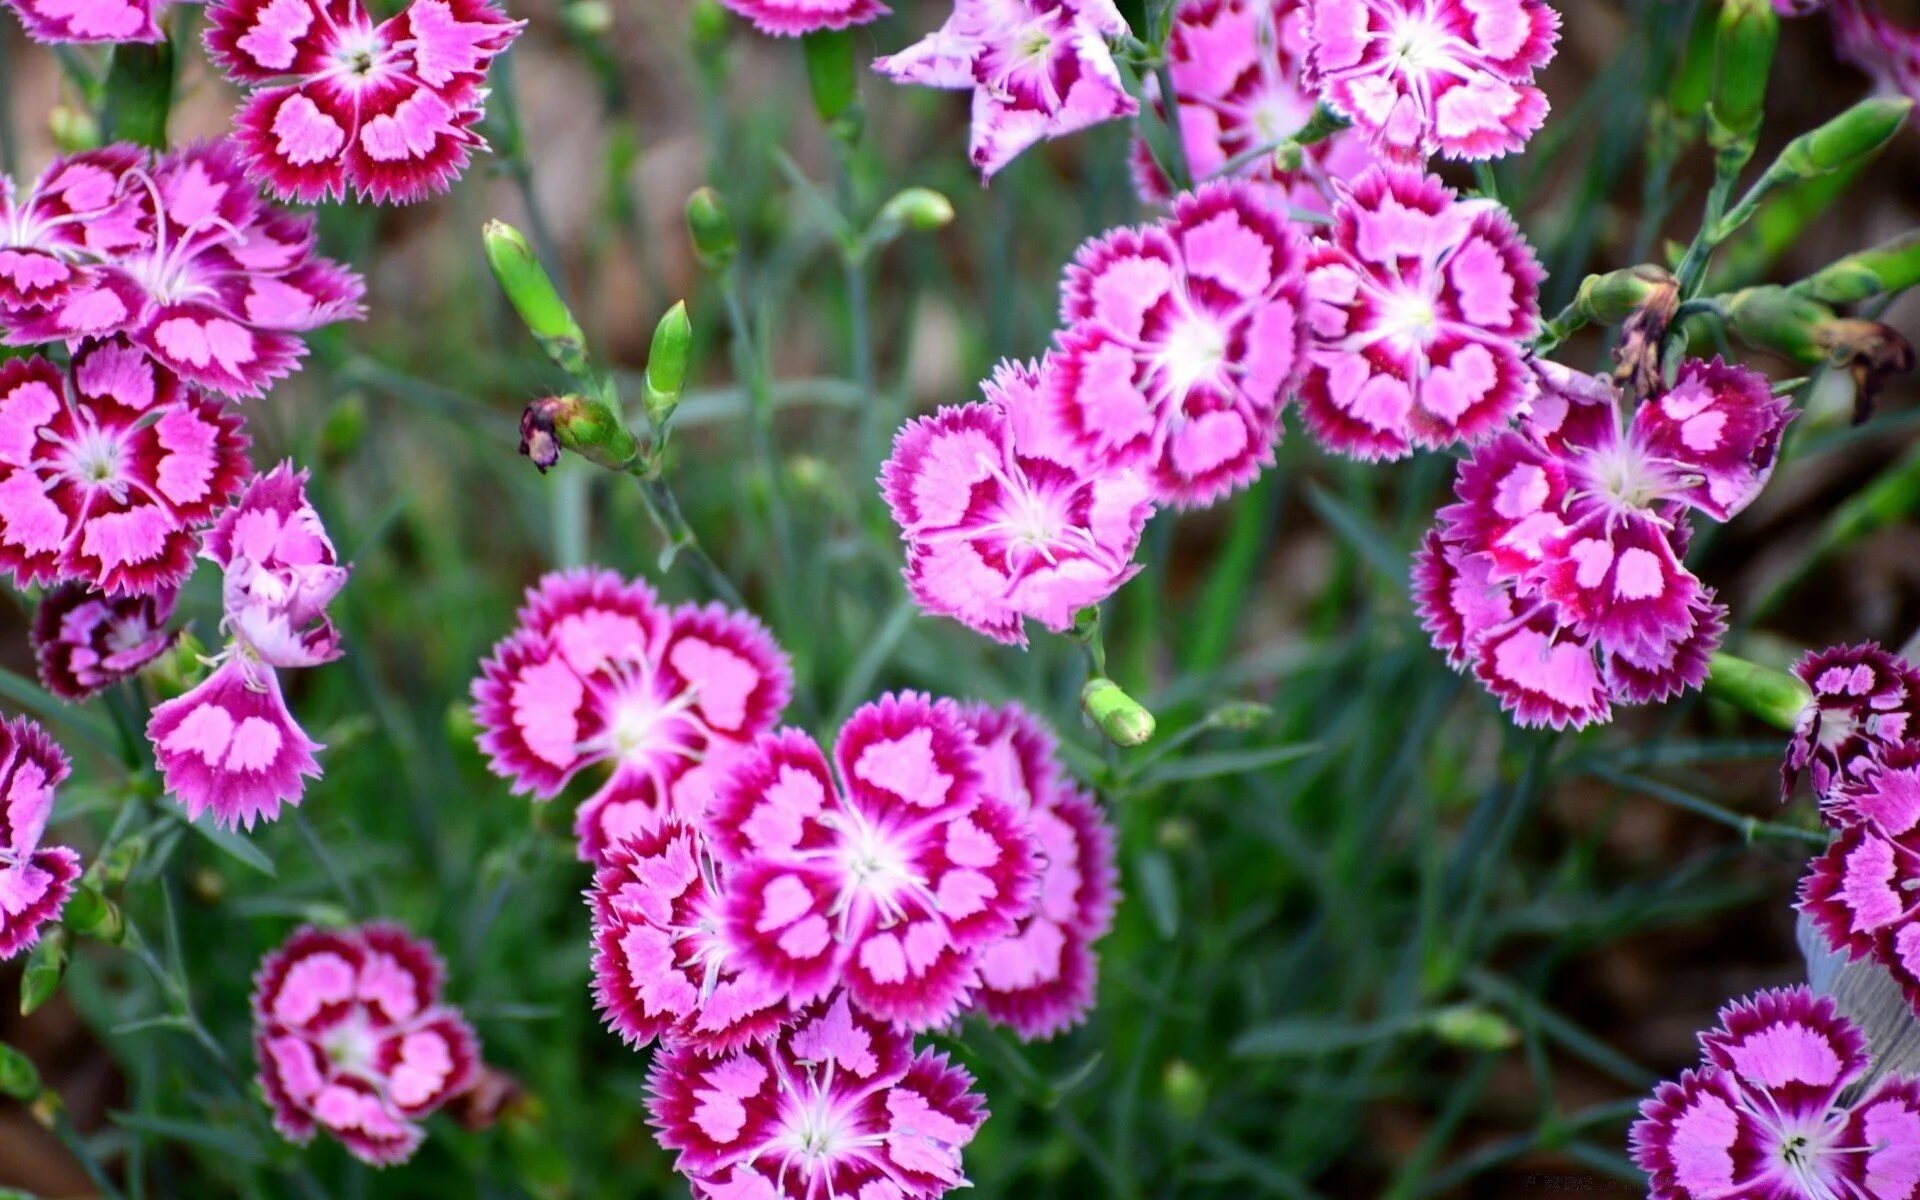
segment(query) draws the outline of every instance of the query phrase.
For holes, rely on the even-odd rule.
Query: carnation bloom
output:
[[[1416,164],[1437,151],[1452,159],[1489,159],[1519,150],[1544,121],[1549,103],[1532,78],[1553,56],[1560,18],[1543,0],[1308,0],[1308,81],[1329,105],[1363,128],[1383,155]]]
[[[1135,115],[1139,106],[1126,91],[1106,41],[1129,31],[1112,0],[956,0],[953,14],[942,28],[902,52],[875,60],[874,67],[899,83],[973,91],[970,160],[989,179],[1020,153],[1043,139],[1062,137],[1103,121]]]
[[[1290,207],[1321,213],[1330,212],[1332,182],[1356,177],[1374,160],[1363,132],[1342,130],[1303,147],[1299,169],[1282,169],[1273,154],[1277,144],[1296,135],[1313,115],[1318,97],[1304,84],[1306,0],[1180,0],[1166,47],[1187,162],[1194,178],[1203,180],[1226,176],[1251,180],[1270,206],[1283,213]],[[1152,203],[1169,203],[1174,192],[1144,136],[1135,138],[1134,177],[1142,197]],[[1164,119],[1165,104],[1155,77],[1148,77],[1147,94]]]
[[[1092,946],[1109,932],[1118,898],[1114,832],[1096,800],[1066,780],[1058,762],[1058,745],[1050,730],[1017,705],[995,708],[977,705],[966,708],[965,716],[980,742],[985,789],[1023,813],[1040,859],[1040,873],[1033,901],[1012,933],[981,950],[975,1005],[989,1018],[1009,1026],[1023,1039],[1050,1038],[1083,1021],[1094,1002],[1097,962]]]
[[[881,474],[881,486],[908,550],[905,577],[916,600],[928,611],[948,615],[989,637],[1024,646],[1026,617],[1060,633],[1071,627],[1078,610],[1106,599],[1140,569],[1131,562],[1152,507],[1144,480],[1134,470],[1092,468],[1047,427],[1041,394],[1049,367],[1002,363],[984,389],[988,402],[944,409],[903,426]]]
[[[1414,592],[1425,626],[1456,668],[1470,667],[1522,725],[1580,726],[1609,719],[1614,700],[1643,703],[1668,699],[1703,682],[1709,657],[1724,630],[1724,612],[1709,589],[1681,565],[1693,510],[1726,521],[1752,501],[1770,474],[1790,411],[1760,376],[1743,368],[1694,360],[1684,364],[1673,388],[1623,414],[1623,399],[1606,380],[1543,366],[1543,390],[1523,427],[1479,446],[1458,470],[1456,503],[1444,509],[1417,562]]]
[[[1813,694],[1799,718],[1783,764],[1783,796],[1790,794],[1802,773],[1809,773],[1815,794],[1825,802],[1836,787],[1859,774],[1881,750],[1920,737],[1920,669],[1873,643],[1837,647],[1807,654],[1794,669]]]
[[[40,844],[53,807],[55,789],[69,775],[70,763],[63,751],[37,724],[23,717],[0,721],[0,962],[14,957],[38,944],[41,927],[59,916],[81,872],[79,855],[67,847],[44,847]]]
[[[704,837],[694,828],[669,819],[653,830],[620,841],[606,850],[588,896],[593,914],[593,986],[596,1003],[611,1028],[636,1049],[658,1040],[722,1054],[770,1035],[787,1021],[790,1011],[785,992],[760,975],[740,970],[740,958],[723,919],[724,893],[718,866],[709,858]]]
[[[890,9],[878,0],[721,0],[722,4],[752,22],[760,32],[775,36],[797,36],[824,30],[836,30],[870,22],[888,14]]]
[[[168,36],[162,22],[174,0],[6,0],[19,15],[29,35],[41,43],[77,43],[162,42]]]
[[[1082,246],[1062,283],[1062,329],[1045,391],[1054,424],[1085,459],[1101,468],[1140,470],[1163,502],[1202,506],[1249,482],[1272,461],[1282,406],[1305,365],[1301,345],[1305,330],[1304,244],[1291,227],[1267,208],[1249,184],[1217,183],[1180,198],[1170,219],[1154,226],[1113,231]]]
[[[1814,860],[1800,887],[1800,906],[1832,947],[1854,958],[1873,958],[1884,966],[1901,987],[1915,1011],[1920,1016],[1920,742],[1890,749],[1838,783],[1823,811],[1842,831],[1826,852]]]
[[[661,1145],[678,1153],[676,1167],[692,1181],[694,1195],[720,1200],[884,1200],[929,1200],[966,1185],[960,1154],[987,1116],[970,1075],[933,1051],[915,1052],[909,1037],[861,1013],[841,993],[806,1010],[792,1026],[771,1041],[716,1055],[687,1046],[665,1050],[656,1057],[649,1078],[648,1114]]]
[[[208,532],[203,555],[223,569],[224,630],[231,638],[211,676],[189,692],[154,709],[147,729],[167,791],[186,805],[190,820],[211,809],[216,825],[252,827],[257,818],[276,819],[282,802],[297,805],[304,794],[304,778],[321,776],[313,752],[321,748],[307,737],[285,704],[277,670],[316,666],[340,657],[339,634],[324,612],[349,575],[305,494],[307,475],[284,462],[271,473],[257,477]]]
[[[172,646],[178,634],[167,627],[177,599],[177,590],[168,587],[147,595],[105,596],[77,583],[68,583],[43,596],[36,611],[31,638],[42,684],[52,693],[71,702],[82,702],[106,688],[137,673]]]
[[[956,1016],[974,983],[980,950],[1013,932],[1031,900],[1037,865],[1022,813],[982,787],[980,756],[974,735],[953,703],[907,693],[887,696],[854,712],[833,748],[838,778],[811,737],[791,729],[763,736],[722,781],[705,823],[714,853],[726,871],[725,929],[746,968],[760,972],[804,1005],[843,985],[864,1011],[907,1028],[926,1029]]]
[[[139,199],[140,245],[93,265],[86,280],[37,311],[0,315],[11,345],[122,334],[185,380],[232,397],[256,396],[292,371],[307,349],[299,334],[342,320],[361,317],[362,280],[346,267],[315,255],[314,218],[289,216],[264,205],[242,168],[230,140],[193,146],[161,157],[150,170],[129,168],[122,183]]]
[[[717,773],[755,736],[773,727],[791,695],[791,670],[785,655],[755,617],[717,605],[666,608],[643,581],[627,582],[611,571],[593,569],[550,573],[529,591],[515,631],[497,645],[472,686],[480,745],[494,773],[512,781],[513,791],[549,800],[581,771],[604,762],[612,774],[580,811],[576,824],[583,859],[595,860],[620,838],[650,829],[670,814],[692,822],[704,810]]]
[[[1308,253],[1310,364],[1300,390],[1302,417],[1330,449],[1367,461],[1403,457],[1416,447],[1434,449],[1481,438],[1505,424],[1538,390],[1522,348],[1538,331],[1538,286],[1544,273],[1505,209],[1490,199],[1461,200],[1435,177],[1397,168],[1371,171],[1341,193],[1327,238],[1315,242]]]
[[[1920,100],[1920,26],[1899,21],[1887,15],[1880,0],[1834,0],[1829,9],[1835,39],[1840,55],[1867,73],[1883,91]]]
[[[1634,1158],[1650,1178],[1652,1200],[1836,1200],[1907,1200],[1920,1184],[1920,1082],[1896,1077],[1880,1080],[1861,1096],[1848,1091],[1869,1073],[1867,1040],[1827,997],[1796,987],[1759,993],[1720,1011],[1720,1027],[1701,1036],[1703,1059],[1700,1067],[1658,1087],[1630,1132]]]
[[[197,530],[237,488],[248,470],[240,421],[213,398],[186,386],[132,345],[118,339],[83,346],[64,372],[39,356],[0,362],[0,567],[23,585],[75,579],[110,595],[149,594],[175,586],[191,571]]]
[[[273,1110],[275,1127],[290,1140],[305,1145],[319,1129],[340,1141],[354,1156],[374,1166],[394,1165],[410,1158],[425,1136],[421,1121],[472,1082],[479,1062],[479,1041],[460,1013],[442,1002],[443,966],[430,944],[393,925],[375,924],[337,931],[303,927],[264,960],[253,982],[254,1041],[261,1085]]]
[[[207,50],[233,81],[253,90],[235,119],[236,135],[251,173],[280,198],[308,203],[342,198],[349,189],[378,203],[410,203],[444,192],[466,168],[471,152],[487,148],[473,128],[483,117],[491,62],[515,40],[525,23],[509,20],[491,0],[415,0],[398,15],[376,24],[360,0],[214,0],[208,11]]]
[[[121,184],[128,171],[147,162],[144,150],[121,144],[56,160],[34,183],[24,196],[17,194],[11,181],[0,176],[0,326],[6,313],[36,310],[56,302],[91,275],[89,264],[144,244],[149,235],[140,227],[137,205]]]

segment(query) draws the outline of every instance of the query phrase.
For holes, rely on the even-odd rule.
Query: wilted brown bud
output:
[[[1915,349],[1905,338],[1884,323],[1855,318],[1836,318],[1822,324],[1816,332],[1817,343],[1835,365],[1846,368],[1853,377],[1856,390],[1855,423],[1863,423],[1872,415],[1879,393],[1892,376],[1912,370],[1915,365]]]
[[[561,448],[554,427],[556,412],[561,403],[557,398],[546,398],[530,404],[523,414],[520,427],[520,452],[531,459],[542,475],[559,462]]]
[[[1616,362],[1615,379],[1635,396],[1648,396],[1659,390],[1663,381],[1661,361],[1666,338],[1679,307],[1680,297],[1678,282],[1669,274],[1664,279],[1644,278],[1639,281],[1645,289],[1644,297],[1623,323],[1621,344],[1615,353]]]
[[[481,1063],[472,1086],[452,1098],[447,1105],[447,1111],[462,1127],[472,1131],[482,1131],[492,1128],[507,1110],[517,1105],[526,1095],[524,1087],[515,1076]]]

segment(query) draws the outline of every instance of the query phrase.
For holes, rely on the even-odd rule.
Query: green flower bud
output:
[[[110,944],[118,944],[124,940],[126,928],[121,911],[98,889],[83,885],[74,892],[63,914],[63,923],[74,934]]]
[[[737,237],[728,206],[723,195],[711,187],[702,187],[690,195],[686,209],[686,218],[696,251],[702,262],[711,268],[722,269],[729,265],[737,254]]]
[[[481,731],[470,704],[464,700],[456,700],[448,704],[445,716],[445,728],[450,742],[457,746],[471,746]]]
[[[1779,287],[1771,285],[1746,289],[1728,296],[1722,307],[1728,329],[1737,337],[1753,347],[1769,351],[1804,364],[1814,364],[1825,360],[1827,353],[1820,345],[1818,332],[1822,325],[1834,318],[1833,312],[1822,304]]]
[[[1089,680],[1083,689],[1081,698],[1083,709],[1111,742],[1122,747],[1137,747],[1151,740],[1156,728],[1155,718],[1149,711],[1132,698],[1111,679],[1097,677]]]
[[[1318,105],[1302,128],[1294,133],[1290,140],[1302,147],[1316,143],[1350,127],[1351,121],[1323,103]]]
[[[1649,303],[1670,293],[1677,299],[1677,282],[1671,272],[1651,263],[1588,277],[1580,284],[1575,301],[1578,311],[1589,320],[1608,325],[1621,325]]]
[[[1851,304],[1877,296],[1892,294],[1920,284],[1920,231],[1838,260],[1793,286],[1793,291],[1827,304],[1838,305]]]
[[[21,988],[21,1011],[23,1015],[31,1015],[57,992],[67,967],[70,936],[64,926],[55,925],[45,929],[39,943],[29,957],[23,972]]]
[[[1274,716],[1274,711],[1269,705],[1248,701],[1232,701],[1221,705],[1212,712],[1207,720],[1218,728],[1247,733],[1264,725]]]
[[[1724,652],[1717,652],[1712,657],[1705,689],[1708,695],[1725,701],[1782,731],[1791,732],[1796,728],[1801,714],[1813,699],[1810,690],[1792,673],[1763,666]]]
[[[325,418],[319,433],[320,450],[324,459],[337,462],[350,456],[359,445],[366,429],[367,416],[364,398],[360,393],[354,392],[347,395],[334,405]]]
[[[1837,171],[1860,159],[1877,153],[1900,130],[1913,106],[1913,101],[1907,98],[1876,97],[1861,102],[1824,124],[1790,142],[1769,170],[1769,174],[1786,179],[1811,179]]]
[[[57,149],[63,154],[76,154],[97,148],[102,144],[102,135],[98,122],[90,111],[57,104],[49,114],[49,131]]]
[[[590,38],[602,37],[612,31],[612,9],[604,0],[574,0],[563,8],[561,14],[562,20],[568,29],[577,35]]]
[[[1665,108],[1670,119],[1679,126],[1696,126],[1712,94],[1716,55],[1717,15],[1713,5],[1701,5],[1697,14],[1682,58],[1669,84],[1665,99]]]
[[[1193,1065],[1182,1059],[1173,1059],[1164,1068],[1162,1083],[1162,1095],[1168,1110],[1179,1120],[1190,1123],[1203,1117],[1208,1100],[1209,1088],[1205,1077]]]
[[[1274,150],[1272,156],[1273,169],[1277,172],[1285,173],[1298,171],[1303,168],[1305,156],[1304,147],[1297,141],[1287,140],[1281,142]]]
[[[684,301],[675,304],[656,326],[646,367],[643,398],[646,413],[656,432],[663,432],[684,391],[691,351],[692,329],[686,306]]]
[[[588,372],[585,334],[522,233],[497,219],[486,224],[483,236],[487,257],[499,285],[543,350],[564,370],[579,378]]]
[[[145,855],[149,847],[148,837],[143,834],[124,839],[94,863],[93,871],[98,873],[95,882],[102,887],[117,887],[125,883]]]
[[[910,187],[896,194],[881,210],[881,219],[918,232],[933,232],[943,228],[954,220],[955,212],[951,202],[942,193],[923,187]]]
[[[34,1065],[25,1055],[4,1043],[0,1043],[0,1094],[27,1103],[37,1099],[44,1089],[39,1073]]]
[[[599,401],[575,394],[537,400],[525,410],[521,424],[520,453],[531,458],[543,474],[557,462],[563,449],[572,452],[605,469],[624,471],[640,456],[640,445],[617,412]]]
[[[716,0],[694,0],[690,10],[692,40],[696,53],[712,55],[724,50],[729,34],[729,16]]]
[[[1495,1052],[1510,1049],[1520,1041],[1520,1033],[1508,1019],[1498,1013],[1475,1005],[1461,1004],[1444,1009],[1432,1015],[1428,1024],[1435,1036],[1445,1043],[1464,1049],[1483,1052]]]
[[[1770,0],[1723,0],[1718,25],[1714,82],[1709,108],[1709,142],[1737,167],[1751,157],[1753,141],[1762,120],[1768,80],[1779,34],[1779,18]]]
[[[850,113],[857,98],[857,76],[853,35],[850,29],[820,31],[804,35],[803,46],[809,82],[816,111],[823,123],[832,126]]]

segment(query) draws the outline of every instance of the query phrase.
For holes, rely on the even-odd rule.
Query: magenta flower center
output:
[[[1409,287],[1389,294],[1383,304],[1382,332],[1414,352],[1424,352],[1438,328],[1439,319],[1432,288]]]
[[[1454,55],[1455,38],[1429,13],[1410,15],[1389,33],[1395,65],[1401,72],[1409,73],[1451,69],[1460,71]]]
[[[663,766],[665,760],[676,756],[696,761],[711,732],[693,710],[697,700],[696,688],[690,686],[677,693],[670,692],[649,657],[640,654],[625,670],[609,665],[615,679],[604,734],[585,750],[608,754],[628,764],[651,768]]]

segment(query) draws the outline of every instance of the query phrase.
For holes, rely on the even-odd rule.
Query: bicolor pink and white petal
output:
[[[250,174],[281,199],[309,203],[342,198],[350,191],[376,203],[411,203],[442,193],[464,172],[473,153],[487,148],[476,127],[483,117],[491,62],[511,45],[525,25],[507,18],[492,0],[416,0],[389,20],[375,22],[361,0],[212,0],[206,41],[209,52],[235,82],[253,89],[234,122]]]
[[[223,569],[224,630],[230,637],[212,674],[192,690],[155,708],[147,729],[167,791],[186,806],[190,820],[210,811],[216,824],[250,828],[258,819],[275,820],[283,804],[299,805],[307,779],[320,777],[316,745],[304,732],[285,702],[278,671],[319,665],[340,657],[340,636],[324,611],[349,576],[306,493],[307,474],[284,462],[271,472],[255,478],[207,532],[202,555]]]
[[[1417,448],[1434,449],[1484,439],[1532,401],[1539,389],[1523,349],[1539,328],[1538,289],[1544,273],[1506,210],[1490,199],[1463,200],[1433,176],[1392,168],[1371,170],[1339,193],[1332,230],[1309,249],[1309,365],[1300,390],[1301,414],[1327,448],[1367,462],[1403,457]]]
[[[793,37],[821,31],[843,29],[872,22],[889,13],[890,9],[878,0],[720,0],[724,6],[750,21],[761,32],[772,36]]]
[[[1051,363],[1039,367],[1003,362],[985,388],[986,402],[944,409],[903,426],[881,475],[881,487],[907,548],[906,581],[919,605],[1003,642],[1025,645],[1027,618],[1060,633],[1071,627],[1078,611],[1107,599],[1140,569],[1132,561],[1152,506],[1148,486],[1139,471],[1091,466],[1048,423],[1043,396]]]
[[[1363,132],[1345,129],[1306,146],[1298,169],[1284,169],[1275,162],[1274,147],[1298,133],[1313,115],[1318,97],[1305,83],[1307,0],[1181,0],[1176,10],[1166,49],[1189,168],[1195,179],[1246,178],[1277,213],[1297,209],[1329,215],[1335,182],[1357,178],[1375,159]],[[1168,204],[1175,194],[1147,139],[1137,136],[1133,155],[1134,179],[1144,200]],[[1156,77],[1146,79],[1147,95],[1164,122],[1164,105]]]
[[[941,28],[906,50],[874,60],[874,68],[899,83],[973,91],[970,161],[988,180],[1022,152],[1043,140],[1066,136],[1105,121],[1134,116],[1139,105],[1127,92],[1107,42],[1129,30],[1112,0],[956,0],[952,15]]]
[[[140,206],[125,183],[130,172],[147,166],[146,151],[122,143],[56,160],[38,177],[24,195],[18,195],[12,182],[0,176],[0,327],[5,327],[7,314],[37,311],[61,301],[75,288],[91,280],[92,264],[144,245],[151,237],[140,221]]]
[[[375,924],[342,930],[301,929],[264,960],[253,982],[254,1039],[260,1082],[274,1113],[274,1124],[287,1139],[303,1145],[323,1131],[358,1158],[374,1166],[396,1165],[411,1157],[425,1137],[422,1121],[472,1082],[479,1064],[479,1042],[465,1018],[442,1000],[443,968],[431,945],[392,925]]]
[[[611,771],[577,815],[582,857],[594,862],[622,838],[653,829],[669,816],[693,823],[706,808],[720,774],[754,737],[774,726],[791,695],[791,670],[786,656],[755,617],[717,605],[665,608],[644,582],[626,582],[610,571],[592,569],[548,574],[530,591],[516,630],[496,646],[472,687],[480,746],[494,772],[512,782],[514,791],[549,800],[580,772],[605,764]]]
[[[747,969],[761,973],[804,1005],[843,987],[863,1011],[907,1029],[929,1029],[957,1016],[977,982],[977,961],[982,949],[1013,932],[1030,903],[1039,865],[1023,814],[983,787],[980,752],[973,732],[952,702],[906,693],[882,697],[852,714],[834,746],[834,768],[810,737],[792,728],[760,738],[722,781],[704,823],[712,850],[727,874],[725,928]]]
[[[31,310],[0,312],[8,343],[18,345],[122,335],[180,378],[230,397],[256,396],[293,371],[307,350],[302,334],[339,321],[362,317],[363,281],[349,269],[317,254],[314,218],[290,216],[263,203],[231,139],[191,146],[127,168],[119,184],[134,200],[139,243],[89,263],[85,278]]]
[[[1702,1035],[1702,1064],[1660,1087],[1644,1104],[1630,1135],[1635,1162],[1649,1175],[1652,1200],[1828,1200],[1840,1196],[1871,1200],[1906,1200],[1920,1184],[1920,1162],[1911,1151],[1920,1132],[1920,1088],[1898,1076],[1881,1080],[1860,1097],[1848,1090],[1867,1076],[1870,1063],[1867,1040],[1828,998],[1797,987],[1760,993],[1722,1009],[1719,1028]]]
[[[1041,866],[1032,902],[1012,932],[981,950],[975,1005],[987,1018],[1006,1025],[1025,1040],[1050,1038],[1084,1021],[1094,1002],[1097,976],[1095,945],[1110,930],[1118,896],[1114,831],[1095,798],[1068,782],[1057,758],[1058,746],[1051,731],[1018,705],[1001,707],[971,706],[964,712],[980,743],[986,790],[1024,814]]]
[[[832,1197],[896,1200],[930,1200],[967,1185],[961,1154],[987,1116],[971,1076],[934,1051],[915,1052],[909,1036],[861,1012],[843,992],[805,1010],[792,1026],[773,1039],[716,1055],[685,1046],[659,1052],[649,1075],[648,1117],[662,1146],[677,1153],[676,1166],[691,1181],[695,1195],[724,1200],[821,1200]]]
[[[1871,78],[1881,92],[1920,100],[1920,21],[1912,20],[1910,8],[1905,19],[1888,12],[1884,0],[1833,0],[1828,7],[1836,46],[1841,57],[1857,66]]]
[[[1062,283],[1062,322],[1044,389],[1052,424],[1084,460],[1098,468],[1136,470],[1145,477],[1159,501],[1186,507],[1207,505],[1249,482],[1272,462],[1283,407],[1306,366],[1306,245],[1289,224],[1270,210],[1249,183],[1216,183],[1180,198],[1170,219],[1150,227],[1115,230],[1082,246]]]
[[[163,21],[175,0],[6,0],[17,13],[29,35],[38,42],[51,44],[82,43],[161,42],[167,37]]]
[[[1830,946],[1854,959],[1874,959],[1892,975],[1920,1020],[1920,741],[1885,750],[1838,784],[1823,805],[1823,815],[1841,831],[1835,841],[1811,863],[1800,884],[1800,906]]]
[[[1920,738],[1920,668],[1875,644],[1865,643],[1808,653],[1794,669],[1813,694],[1797,723],[1782,767],[1783,795],[1790,794],[1803,774],[1809,777],[1816,796],[1826,803],[1838,788],[1860,775],[1883,750]]]
[[[0,721],[0,962],[10,959],[37,946],[44,924],[59,917],[81,873],[79,854],[67,847],[41,845],[53,808],[56,790],[70,772],[70,760],[39,725],[24,717]]]
[[[177,586],[192,569],[197,531],[236,490],[248,471],[241,421],[215,399],[181,382],[127,341],[116,339],[82,345],[65,371],[40,356],[0,362],[0,567],[24,585],[73,580],[113,597],[154,594]]]
[[[1414,592],[1423,623],[1456,669],[1470,669],[1524,725],[1580,726],[1609,719],[1614,702],[1647,703],[1699,686],[1725,625],[1725,610],[1682,562],[1695,510],[1720,521],[1739,513],[1766,483],[1790,412],[1758,376],[1716,361],[1684,363],[1674,388],[1633,407],[1604,380],[1542,371],[1542,389],[1523,424],[1475,448],[1456,474],[1456,503],[1445,508],[1416,561]]]
[[[31,635],[40,681],[51,693],[76,704],[137,673],[173,646],[179,633],[167,627],[177,601],[177,591],[169,587],[148,595],[105,596],[78,583],[67,583],[45,594],[37,607]]]
[[[1561,19],[1543,0],[1309,0],[1307,79],[1325,102],[1365,131],[1380,154],[1404,163],[1419,164],[1436,152],[1453,159],[1482,160],[1517,152],[1543,124],[1549,103],[1533,77],[1553,58]]]

